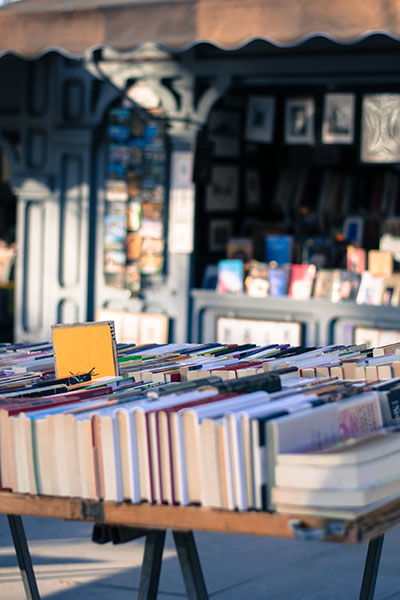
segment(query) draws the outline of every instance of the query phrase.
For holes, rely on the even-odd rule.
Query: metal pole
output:
[[[26,600],[40,600],[40,597],[35,576],[32,565],[31,558],[25,534],[21,516],[17,515],[7,515],[19,566],[25,591]]]
[[[173,531],[173,535],[183,576],[189,600],[208,600],[208,595],[193,533],[192,531],[185,532]]]
[[[162,562],[162,558],[166,534],[165,530],[151,530],[146,535],[146,539],[145,548],[141,572],[141,576],[138,596],[138,600],[155,600],[157,596]]]
[[[379,566],[383,543],[384,535],[382,534],[369,542],[363,577],[359,600],[372,600],[374,596],[376,582]]]

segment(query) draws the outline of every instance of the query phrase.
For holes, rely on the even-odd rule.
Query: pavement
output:
[[[298,541],[257,536],[195,532],[195,537],[209,596],[216,600],[353,600],[359,597],[367,544],[352,545],[313,541]],[[100,545],[91,542],[92,524],[42,518],[24,517],[23,521],[41,597],[47,600],[131,600],[137,599],[144,545],[144,538],[119,545],[108,544]],[[380,568],[377,581],[375,600],[400,600],[400,571],[399,567],[400,527],[396,527],[385,535]],[[6,516],[0,514],[0,600],[25,600],[25,595]],[[172,535],[168,532],[158,595],[159,600],[183,599],[187,597],[174,546]]]

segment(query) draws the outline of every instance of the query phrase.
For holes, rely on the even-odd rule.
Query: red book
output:
[[[292,264],[291,276],[288,295],[293,298],[301,300],[310,298],[316,273],[316,266],[312,264],[309,265],[305,264]]]
[[[167,502],[171,501],[175,505],[178,501],[175,495],[176,483],[174,475],[174,466],[173,445],[170,414],[179,412],[184,409],[216,402],[236,396],[238,394],[232,393],[221,393],[186,401],[176,405],[164,408],[158,411],[156,415],[157,451],[159,470],[158,476],[161,493],[161,502]],[[169,499],[163,491],[165,487],[170,487],[170,497]],[[174,458],[176,463],[177,457]]]
[[[264,361],[246,361],[248,362],[243,362],[231,365],[223,366],[210,369],[214,372],[214,371],[229,370],[237,371],[241,369],[244,369],[254,367],[258,367],[262,366],[263,362]]]

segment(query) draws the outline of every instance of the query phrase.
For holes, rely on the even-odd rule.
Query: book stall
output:
[[[192,530],[213,531],[356,543],[370,540],[360,598],[373,598],[384,533],[400,521],[400,343],[371,348],[366,344],[315,346],[246,343],[118,344],[112,320],[52,326],[52,342],[32,344],[3,343],[0,347],[0,509],[9,520],[27,597],[39,598],[21,518],[29,515],[95,522],[93,541],[124,541],[146,535],[139,598],[156,598],[166,529],[172,530],[189,598],[208,598]]]
[[[51,323],[94,319],[98,309],[164,315],[169,321],[167,340],[182,341],[195,339],[190,330],[190,291],[215,290],[220,269],[219,293],[225,295],[228,313],[233,295],[241,295],[244,319],[254,296],[265,301],[265,312],[279,299],[291,298],[290,321],[300,323],[301,333],[285,331],[283,339],[325,345],[326,337],[313,332],[313,305],[303,309],[300,303],[308,298],[325,301],[329,312],[339,305],[348,309],[347,320],[354,322],[354,305],[390,308],[379,312],[370,332],[347,330],[345,322],[331,343],[359,343],[364,334],[378,346],[397,336],[399,208],[399,146],[397,137],[399,96],[397,7],[390,13],[383,2],[373,2],[367,12],[362,0],[350,4],[336,0],[322,13],[315,0],[305,1],[302,14],[288,5],[253,0],[252,11],[232,0],[211,3],[207,0],[162,2],[162,6],[126,1],[121,5],[105,0],[98,6],[74,0],[72,15],[54,0],[39,11],[30,3],[7,2],[0,9],[0,76],[7,84],[0,103],[1,153],[10,164],[0,174],[18,200],[17,255],[15,266],[15,311],[11,318],[15,341],[45,339]],[[16,30],[25,22],[37,32],[32,38],[10,34],[10,21]],[[200,323],[198,339],[210,337]],[[269,320],[290,322],[283,314]],[[359,329],[369,328],[367,322],[358,322]],[[53,20],[60,24],[60,30],[50,27]]]

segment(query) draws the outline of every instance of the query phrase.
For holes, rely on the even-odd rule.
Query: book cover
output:
[[[393,259],[392,252],[388,251],[380,250],[368,250],[368,270],[372,276],[377,277],[390,277],[393,272]]]
[[[274,261],[279,265],[283,264],[292,263],[293,237],[289,235],[267,234],[265,238],[265,259],[267,263]]]
[[[302,300],[310,298],[312,292],[316,271],[315,265],[293,264],[292,266],[289,290],[289,296],[296,299]]]
[[[339,432],[341,437],[346,438],[364,432],[371,431],[382,426],[383,424],[379,396],[378,392],[367,392],[339,401],[338,405]]]
[[[361,279],[359,287],[356,298],[356,302],[359,304],[378,305],[381,303],[384,277],[374,277],[368,270],[361,274]]]
[[[291,268],[289,265],[278,267],[270,267],[268,271],[269,291],[269,295],[272,297],[278,297],[285,296],[288,290],[288,286]]]
[[[233,237],[228,240],[226,247],[226,259],[237,259],[242,260],[244,264],[248,263],[252,260],[253,256],[253,242],[251,238],[243,237]]]
[[[400,274],[395,274],[390,277],[384,277],[383,281],[381,301],[380,304],[384,306],[393,306],[398,307],[400,303]]]
[[[268,270],[267,264],[259,261],[252,260],[250,263],[248,273],[244,282],[246,291],[249,296],[258,297],[264,297],[268,296],[269,287]]]
[[[332,402],[316,408],[308,409],[275,419],[267,421],[265,434],[266,440],[267,490],[267,506],[272,509],[275,499],[268,494],[275,483],[274,479],[276,458],[279,453],[293,451],[308,447],[316,449],[339,439],[338,410],[337,403]]]
[[[355,273],[362,274],[366,269],[366,249],[358,247],[352,245],[348,245],[346,251],[346,258],[347,270]]]
[[[360,286],[361,276],[360,274],[342,269],[335,269],[333,272],[333,282],[331,300],[332,302],[355,301]]]
[[[243,292],[244,282],[244,278],[243,261],[239,259],[223,259],[218,262],[218,268],[217,291],[219,293],[239,293]]]
[[[315,284],[313,295],[315,298],[322,299],[326,299],[331,300],[332,296],[333,287],[334,279],[334,270],[330,269],[319,269],[316,275]]]
[[[97,321],[99,322],[64,324],[52,325],[52,332],[56,377],[67,377],[73,375],[90,372],[93,379],[108,376],[114,376],[119,374],[115,334],[113,321]]]

